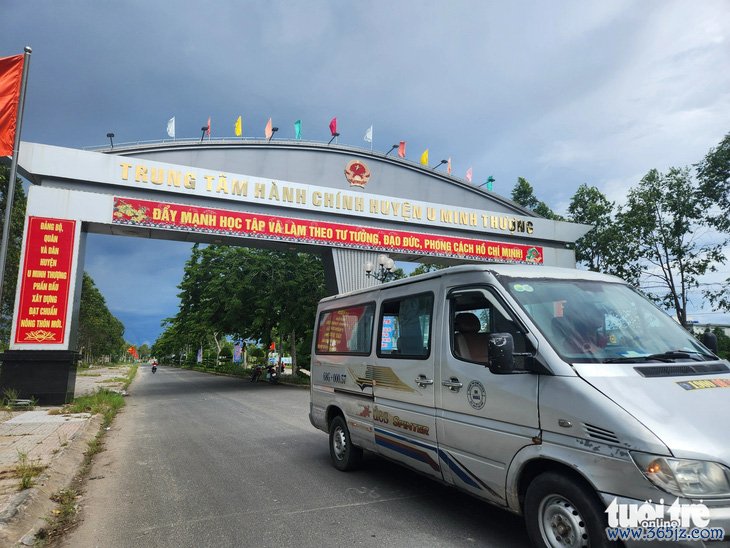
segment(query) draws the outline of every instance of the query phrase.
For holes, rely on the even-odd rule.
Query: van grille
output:
[[[617,436],[611,431],[592,425],[585,423],[584,424],[585,431],[588,437],[605,442],[617,444],[619,443]]]
[[[651,366],[642,366],[636,367],[633,369],[645,377],[668,377],[677,376],[700,375],[709,373],[728,372],[730,369],[724,363],[714,363],[710,364],[686,365],[673,366],[671,365]]]

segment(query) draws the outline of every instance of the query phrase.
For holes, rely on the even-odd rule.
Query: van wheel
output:
[[[362,449],[353,445],[350,436],[345,420],[342,416],[337,416],[332,421],[329,434],[330,448],[330,455],[335,468],[341,471],[346,471],[355,469],[361,464],[363,453]]]
[[[593,493],[589,491],[582,485],[569,477],[556,473],[545,473],[534,479],[527,490],[524,502],[524,513],[528,534],[534,546],[552,548],[603,548],[619,546],[617,543],[608,541],[605,531],[607,525],[604,509],[600,506]]]

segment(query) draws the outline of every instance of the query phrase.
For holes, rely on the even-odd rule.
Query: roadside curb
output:
[[[42,476],[38,480],[37,485],[20,493],[14,497],[0,518],[0,544],[7,546],[32,546],[39,530],[48,525],[47,518],[57,504],[50,499],[55,493],[70,486],[82,468],[88,444],[101,430],[102,416],[96,415],[91,417],[63,450],[53,460]]]

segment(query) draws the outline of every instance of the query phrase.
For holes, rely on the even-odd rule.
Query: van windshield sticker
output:
[[[702,380],[682,381],[676,383],[686,390],[690,390],[714,388],[730,388],[730,379],[700,379]]]
[[[514,291],[519,292],[533,292],[534,290],[532,286],[528,284],[514,284],[513,287]]]

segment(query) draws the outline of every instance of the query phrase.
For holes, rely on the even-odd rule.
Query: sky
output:
[[[234,120],[242,115],[244,136],[261,138],[269,116],[283,138],[294,138],[293,122],[301,118],[303,140],[329,141],[329,119],[337,117],[340,145],[364,146],[363,133],[372,125],[374,150],[387,151],[393,143],[406,140],[409,159],[416,160],[427,147],[432,159],[452,157],[453,174],[462,177],[472,166],[476,185],[493,175],[496,192],[508,197],[519,176],[528,179],[540,199],[562,214],[580,184],[593,185],[618,204],[649,170],[697,164],[730,130],[730,3],[725,0],[566,1],[420,0],[342,2],[335,0],[220,0],[215,2],[140,0],[101,2],[97,0],[2,0],[0,56],[18,55],[26,45],[33,47],[22,132],[23,141],[78,148],[106,145],[108,132],[115,132],[115,144],[165,139],[167,120],[175,116],[177,138],[197,138],[210,115],[213,139],[233,136]],[[134,344],[153,343],[161,331],[160,321],[177,313],[178,289],[190,244],[89,235],[85,265],[112,311],[126,325],[125,338]],[[710,313],[708,306],[696,298],[690,308],[697,320],[730,322],[730,316]],[[730,266],[724,265],[715,280],[730,277]]]

